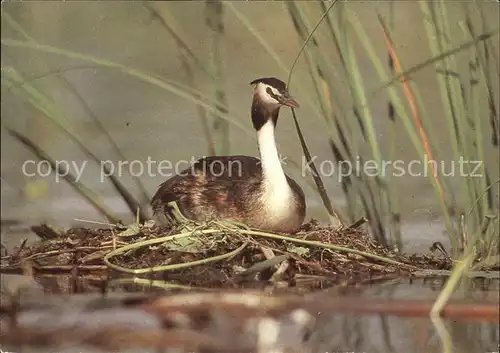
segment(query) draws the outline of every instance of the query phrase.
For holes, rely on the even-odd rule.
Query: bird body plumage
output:
[[[255,86],[251,112],[253,125],[257,132],[261,159],[243,155],[227,156],[213,156],[202,158],[180,173],[161,184],[152,200],[153,209],[157,215],[169,214],[169,202],[177,201],[179,209],[186,218],[199,221],[218,219],[230,220],[246,224],[250,227],[268,231],[294,233],[300,228],[305,216],[305,196],[299,185],[283,172],[274,140],[274,130],[276,126],[280,107],[285,105],[298,108],[298,103],[289,96],[284,83],[276,78],[265,78],[252,81]]]

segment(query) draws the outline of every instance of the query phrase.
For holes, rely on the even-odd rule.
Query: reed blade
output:
[[[100,201],[98,196],[82,183],[78,181],[77,177],[73,175],[70,171],[66,170],[63,164],[56,163],[51,157],[35,144],[27,137],[5,126],[6,131],[29,150],[38,158],[42,161],[47,161],[51,166],[51,170],[54,171],[64,178],[72,187],[76,191],[85,199],[111,223],[119,223],[120,221],[119,217],[113,213],[113,211],[107,207]]]

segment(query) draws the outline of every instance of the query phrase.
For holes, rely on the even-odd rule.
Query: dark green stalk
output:
[[[133,68],[128,67],[108,60],[96,58],[83,54],[47,45],[10,39],[1,39],[2,45],[9,47],[14,47],[35,50],[64,56],[75,59],[91,62],[100,66],[116,70],[133,77],[173,93],[180,97],[201,105],[211,112],[217,112],[217,106],[210,105],[204,100],[197,99],[192,93],[192,90],[188,89],[177,83],[154,76]],[[228,114],[225,114],[221,116],[233,125],[240,129],[252,138],[256,138],[251,130]]]
[[[488,70],[490,74],[485,79],[486,82],[490,82],[497,79],[499,77],[500,69],[498,55],[498,50],[490,50],[486,41],[483,42],[484,54],[484,59],[482,60],[483,76],[484,74],[484,70]],[[493,97],[490,97],[490,122],[492,133],[491,138],[491,142],[493,146],[498,148],[500,145],[500,124],[498,112],[499,108],[496,108]],[[482,27],[482,32],[485,33],[489,32],[488,27],[489,27],[484,15],[483,8],[479,6],[477,1],[474,1],[474,4],[478,9],[480,15]],[[480,60],[483,58],[480,54]],[[472,32],[472,25],[471,27],[471,34]],[[491,70],[487,69],[492,68]]]
[[[348,161],[352,163],[359,152],[357,147],[358,143],[353,143],[354,139],[353,131],[357,130],[356,126],[350,127],[354,122],[346,116],[341,114],[336,114],[333,118],[335,122],[336,129],[346,156],[339,159],[340,154],[340,148],[337,152],[333,147],[337,145],[331,140],[330,144],[334,158],[337,164],[344,161]],[[371,214],[370,210],[366,208],[368,204],[363,193],[366,186],[364,179],[364,175],[357,177],[352,174],[342,179],[342,189],[348,201],[348,211],[352,221],[358,218],[362,211],[362,209],[357,201],[358,196],[362,201],[361,205],[365,205],[365,210],[366,215]],[[327,13],[326,20],[327,28],[329,32],[336,50],[336,53],[340,59],[343,75],[347,78],[349,70],[347,66],[345,55],[346,55],[340,40],[340,28],[347,24],[343,21],[342,11],[343,7],[341,5],[336,12],[329,12],[325,2],[319,1],[322,11]],[[357,125],[364,137],[364,126],[354,108]],[[349,85],[349,90],[352,98],[352,93],[350,81],[348,81]],[[334,100],[333,93],[330,98]]]
[[[470,144],[469,149],[469,156],[470,160],[480,160],[484,162],[480,169],[483,174],[482,178],[470,178],[469,183],[470,193],[470,200],[478,199],[479,191],[486,188],[486,181],[484,163],[485,163],[482,132],[481,119],[477,119],[481,116],[481,108],[479,100],[479,86],[478,67],[477,47],[470,50],[469,71],[469,93],[467,97],[465,91],[463,99],[466,104],[467,119],[469,140]],[[486,198],[480,204],[472,220],[468,219],[467,221],[473,229],[478,227],[488,209]],[[467,30],[462,28],[466,37],[467,37]],[[464,82],[461,83],[465,86]]]
[[[352,82],[352,95],[356,109],[364,125],[367,142],[370,147],[372,157],[378,167],[382,167],[382,156],[377,138],[377,134],[373,122],[373,116],[366,100],[365,85],[358,65],[356,56],[354,52],[354,46],[352,41],[348,39],[343,42],[347,51],[346,62],[349,67],[348,73],[349,81]],[[373,207],[375,212],[384,214],[391,211],[388,208],[390,202],[390,198],[386,187],[379,187],[382,185],[387,186],[386,175],[376,175],[373,181],[369,180],[367,185],[370,191],[370,195],[374,202]],[[377,234],[384,244],[388,243],[385,237],[385,228],[377,223],[381,223],[380,217],[376,222],[375,226],[381,233]],[[353,15],[349,9],[346,9],[347,19],[352,26],[354,20]],[[375,222],[375,220],[370,221]]]
[[[160,23],[165,30],[174,38],[179,49],[182,63],[187,75],[188,75],[191,87],[195,90],[196,84],[195,76],[193,72],[191,61],[195,64],[193,65],[203,71],[205,74],[210,75],[208,69],[194,53],[189,46],[183,37],[175,24],[174,19],[169,12],[168,8],[165,4],[159,9],[155,6],[146,2],[142,4]],[[209,155],[216,155],[215,144],[211,129],[208,123],[208,113],[206,109],[198,103],[196,105],[202,128],[207,144],[207,150]],[[201,100],[202,97],[197,92],[193,92],[193,94],[196,98]]]
[[[410,118],[407,112],[406,107],[401,100],[395,88],[388,85],[387,90],[395,109],[397,115],[402,122],[407,133],[421,160],[425,160],[425,150],[414,123]],[[377,54],[369,37],[364,30],[364,27],[358,22],[353,19],[351,23],[358,35],[357,36],[366,52],[369,56],[374,66],[382,81],[388,80],[387,70],[385,68]],[[443,215],[446,227],[450,234],[453,232],[453,224],[447,210],[444,196],[442,193],[441,188],[436,178],[430,173],[429,178],[438,197],[439,205]]]
[[[198,110],[198,114],[202,128],[203,134],[205,135],[205,139],[207,143],[207,149],[208,155],[216,155],[215,142],[212,133],[211,129],[208,123],[208,114],[205,108],[198,104],[196,104]],[[182,55],[182,60],[183,66],[190,81],[192,86],[195,87],[195,79],[194,74],[189,63],[186,59],[184,55]],[[201,97],[195,93],[194,95],[197,99],[201,99]]]
[[[341,217],[335,212],[328,196],[322,180],[314,164],[306,143],[300,128],[294,109],[292,109],[293,118],[302,147],[308,164],[312,171],[312,176],[316,184],[321,198],[325,207],[330,215],[334,217],[337,222],[331,224],[338,227],[345,224]]]
[[[464,101],[463,88],[459,79],[450,75],[446,80],[449,91],[449,101],[452,105],[452,110],[454,119],[456,136],[459,148],[463,157],[467,160],[473,160],[472,153],[472,144],[470,131],[467,128],[468,123],[466,102]],[[451,31],[447,15],[446,8],[442,0],[441,0],[438,6],[435,2],[435,16],[439,22],[435,22],[441,25],[441,30],[444,36],[440,36],[441,40],[442,49],[447,51],[451,46]],[[469,204],[474,198],[474,181],[470,178],[466,178],[461,184],[462,186],[461,197],[465,200],[465,204]],[[457,61],[456,56],[452,55],[443,60],[443,64],[446,70],[450,70],[457,73]],[[478,217],[472,222],[468,223],[469,230],[477,229],[481,221]],[[460,206],[458,212],[461,214],[466,210]]]
[[[355,138],[362,138],[369,141],[372,153],[379,156],[376,140],[369,133],[371,122],[366,120],[366,111],[357,101],[364,96],[359,96],[359,76],[357,81],[351,65],[353,63],[350,48],[351,43],[349,39],[342,40],[338,39],[346,32],[339,29],[347,26],[341,11],[343,7],[334,13],[328,13],[326,19],[327,27],[341,61],[341,66],[347,81],[350,95],[355,104],[352,109],[355,119],[350,119],[340,115],[334,116],[336,127],[350,164],[355,165],[357,156],[363,160],[368,159],[359,154],[364,150],[359,148]],[[380,243],[386,244],[385,231],[381,217],[385,212],[380,213],[386,205],[379,194],[385,194],[388,187],[388,183],[378,177],[374,180],[358,170],[354,170],[353,174],[344,180],[349,183],[349,189],[344,183],[343,190],[348,200],[349,214],[358,214],[359,205],[361,205],[365,215],[368,217],[373,235]],[[338,86],[333,79],[329,84],[333,87]],[[322,9],[326,8],[325,2],[320,2]],[[353,130],[359,132],[359,137],[353,134]],[[333,151],[334,156],[338,155],[337,151]],[[356,196],[360,199],[361,203],[357,202]],[[334,101],[332,94],[329,98]],[[345,139],[348,133],[349,140]]]
[[[317,28],[326,14],[324,14],[314,29],[307,35],[307,27],[294,0],[286,3],[296,30],[303,42],[303,46],[297,55],[289,75],[287,86],[290,87],[290,82],[292,71],[302,51],[304,51],[309,71],[313,79],[315,89],[319,104],[324,117],[329,117],[328,110],[322,94],[319,90],[321,78],[319,77],[318,73],[314,68],[322,64],[314,64],[322,61],[319,59],[320,54],[311,50],[307,45],[309,41],[313,36],[314,32]],[[331,202],[327,194],[320,176],[317,171],[312,160],[294,112],[294,120],[298,135],[301,142],[304,153],[309,166],[313,171],[313,178],[317,186],[317,189],[330,218],[330,222],[337,227],[342,225],[343,220],[340,219],[338,212],[335,212]],[[330,8],[336,3],[335,1]]]
[[[92,120],[95,125],[97,126],[99,133],[104,135],[111,145],[112,149],[119,159],[123,161],[127,160],[120,149],[106,129],[105,129],[100,120],[72,83],[67,80],[65,76],[60,75],[60,79],[67,87],[70,92],[75,96],[86,113]],[[141,202],[135,201],[134,197],[128,193],[123,193],[123,190],[128,190],[117,180],[115,181],[121,184],[116,186],[122,198],[124,198],[131,208],[139,204],[141,209],[145,209],[149,204],[149,196],[140,178],[129,174],[138,187],[141,195]]]
[[[392,173],[388,173],[387,181],[388,187],[388,207],[389,211],[386,217],[386,222],[390,227],[390,233],[393,247],[402,252],[401,225],[401,215],[398,203],[398,193],[391,177]],[[395,156],[396,144],[397,119],[394,105],[389,96],[387,104],[388,109],[387,111],[389,123],[389,131],[387,132],[389,137],[389,160],[396,160]],[[395,3],[390,1],[389,6],[389,24],[386,25],[388,34],[390,37],[390,32],[394,31],[394,11]],[[394,61],[389,51],[387,52],[389,72],[393,77],[395,73]],[[378,17],[380,22],[384,25],[383,17],[379,14]]]
[[[41,112],[48,122],[52,124],[79,147],[82,151],[99,165],[101,165],[101,159],[99,158],[87,148],[85,143],[63,123],[67,120],[62,117],[57,108],[50,100],[34,87],[26,83],[21,86],[27,96],[26,100]],[[148,218],[143,210],[135,199],[128,191],[116,176],[112,175],[109,170],[105,170],[108,177],[116,191],[120,194],[128,206],[132,214],[139,212],[139,218],[141,222],[145,222]],[[9,90],[10,88],[9,82],[14,82],[18,83],[23,80],[14,69],[6,70],[2,68],[2,71],[7,77],[4,83]],[[103,165],[103,168],[107,169],[107,165]]]
[[[34,154],[38,158],[49,162],[51,166],[51,170],[54,171],[60,175],[83,197],[96,209],[104,216],[105,216],[110,223],[119,223],[120,221],[118,217],[99,200],[99,197],[83,184],[78,181],[76,177],[61,164],[57,164],[52,158],[39,147],[32,142],[29,138],[13,130],[6,127],[7,132]]]
[[[487,89],[488,104],[491,130],[491,143],[494,147],[498,147],[500,144],[500,126],[498,110],[495,104],[494,93],[492,86],[492,77],[497,79],[499,75],[498,60],[495,53],[499,50],[490,50],[488,45],[489,41],[483,41],[482,44],[483,51],[480,50],[481,46],[478,44],[476,47],[477,59],[482,78]],[[476,32],[473,23],[468,15],[466,25],[471,38],[476,38]],[[481,22],[483,26],[482,33],[487,33],[487,23],[481,10],[480,9]],[[495,65],[490,65],[490,58],[497,63]],[[466,14],[468,9],[463,9]],[[477,2],[473,3],[477,6]]]
[[[471,100],[472,118],[477,117],[477,127],[474,129],[476,138],[476,144],[475,146],[478,160],[483,161],[481,171],[484,175],[488,172],[484,164],[487,163],[484,149],[485,143],[481,123],[483,120],[479,118],[482,114],[479,103],[480,93],[475,91],[479,89],[478,84],[483,83],[487,93],[487,110],[490,117],[490,125],[492,126],[491,139],[493,148],[499,147],[496,142],[499,131],[496,120],[497,114],[493,94],[493,90],[489,74],[490,68],[487,57],[489,51],[487,42],[483,42],[485,55],[482,54],[481,48],[478,44],[471,53],[471,64],[469,65],[472,75],[479,71],[479,75],[475,75],[470,79],[471,85]],[[484,198],[482,202],[482,207],[483,212],[479,211],[479,220],[483,218],[488,209],[498,208],[500,205],[493,205],[488,202],[488,198]],[[475,38],[475,33],[471,19],[467,15],[467,31],[470,37]],[[487,184],[485,176],[479,179],[479,189],[485,189]]]
[[[460,82],[455,75],[445,75],[443,81],[443,92],[444,100],[449,112],[448,116],[451,134],[450,138],[455,149],[455,160],[462,158],[471,161],[469,135],[465,128],[467,124],[465,117],[465,109],[460,87]],[[450,31],[446,15],[443,11],[443,4],[432,3],[429,9],[435,30],[439,52],[443,52],[450,49]],[[470,180],[462,177],[459,180],[460,197],[462,202],[455,205],[457,214],[461,214],[464,212],[463,205],[469,204],[474,197]],[[455,57],[452,55],[445,58],[441,63],[445,72],[457,72]],[[478,226],[478,219],[474,216],[471,221],[466,224],[470,226],[464,234],[472,234],[472,230]],[[452,239],[455,250],[458,244],[457,239]]]
[[[346,131],[359,131],[359,137],[369,141],[371,149],[372,155],[381,157],[377,143],[373,135],[373,127],[370,121],[365,120],[371,114],[365,110],[363,105],[358,101],[365,96],[360,89],[360,76],[355,74],[357,69],[350,67],[354,64],[357,67],[352,51],[352,42],[347,36],[347,32],[340,29],[348,27],[348,22],[340,11],[344,7],[341,7],[338,12],[331,15],[337,15],[337,17],[328,16],[328,28],[341,61],[342,67],[348,83],[349,92],[354,104],[352,109],[355,119],[342,119],[344,124],[347,126]],[[378,177],[374,181],[362,172],[356,170],[355,175],[351,178],[357,194],[361,201],[364,211],[370,222],[370,227],[375,238],[383,244],[387,243],[385,236],[385,229],[381,218],[384,213],[383,209],[387,206],[384,202],[384,197],[380,197],[380,194],[386,194],[388,183]],[[355,141],[355,137],[351,132],[349,144],[353,152],[350,157],[351,164],[355,164],[355,159],[357,155],[363,161],[370,158],[366,158],[359,154],[364,150],[356,146],[360,144]],[[352,210],[351,213],[355,212],[358,202],[352,202],[349,206]],[[378,196],[374,193],[377,192]]]
[[[140,3],[152,16],[160,22],[162,26],[172,37],[174,39],[180,50],[182,50],[189,59],[193,61],[196,66],[206,74],[209,76],[211,76],[210,72],[208,68],[203,62],[203,61],[196,56],[191,48],[183,37],[180,32],[174,24],[175,24],[174,18],[171,16],[168,10],[168,6],[165,4],[161,4],[164,6],[158,7],[152,4],[156,3],[145,1]]]
[[[224,19],[223,6],[221,1],[211,0],[206,0],[206,23],[209,29],[210,53],[210,63],[214,86],[215,95],[219,108],[220,114],[227,114],[227,101],[224,86],[224,72],[222,62],[223,62],[222,45],[224,38]],[[214,120],[213,126],[215,135],[216,145],[216,155],[227,155],[230,150],[229,124],[216,113],[213,118]]]
[[[140,203],[133,197],[119,180],[113,177],[111,181],[117,191],[131,209],[132,213],[135,214],[139,208],[140,219],[144,222],[147,218],[146,214],[144,210],[149,202],[149,196],[139,178],[135,176],[131,176],[140,190],[142,196],[142,200]],[[78,100],[80,104],[97,127],[100,133],[104,135],[112,147],[117,156],[122,160],[126,160],[123,154],[102,124],[99,119],[94,113],[75,87],[67,80],[63,74],[59,73],[58,77],[62,83],[66,85],[66,86]],[[36,40],[29,35],[17,21],[10,17],[10,15],[4,11],[2,15],[13,28],[20,33],[27,39],[36,43]],[[69,133],[69,138],[81,146],[82,144],[76,138],[75,134]],[[96,155],[88,155],[95,159],[96,159]],[[85,148],[84,152],[89,152]]]
[[[373,91],[369,96],[368,102],[374,99],[376,94],[392,85],[399,83],[403,78],[410,79],[412,75],[431,65],[436,63],[442,61],[448,57],[459,53],[475,45],[493,37],[499,34],[499,30],[488,33],[479,35],[474,39],[459,46],[445,51],[428,59],[393,77],[382,85]]]

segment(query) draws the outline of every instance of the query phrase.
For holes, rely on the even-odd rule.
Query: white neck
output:
[[[288,198],[290,194],[290,188],[287,182],[285,174],[283,170],[276,146],[275,137],[275,127],[271,118],[269,119],[257,133],[260,154],[264,180],[265,178],[265,184],[266,192],[270,193],[273,198],[284,199]]]

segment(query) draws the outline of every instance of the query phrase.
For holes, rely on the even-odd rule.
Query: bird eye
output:
[[[266,91],[270,96],[278,101],[280,100],[280,96],[279,94],[275,94],[271,88],[267,86]]]

